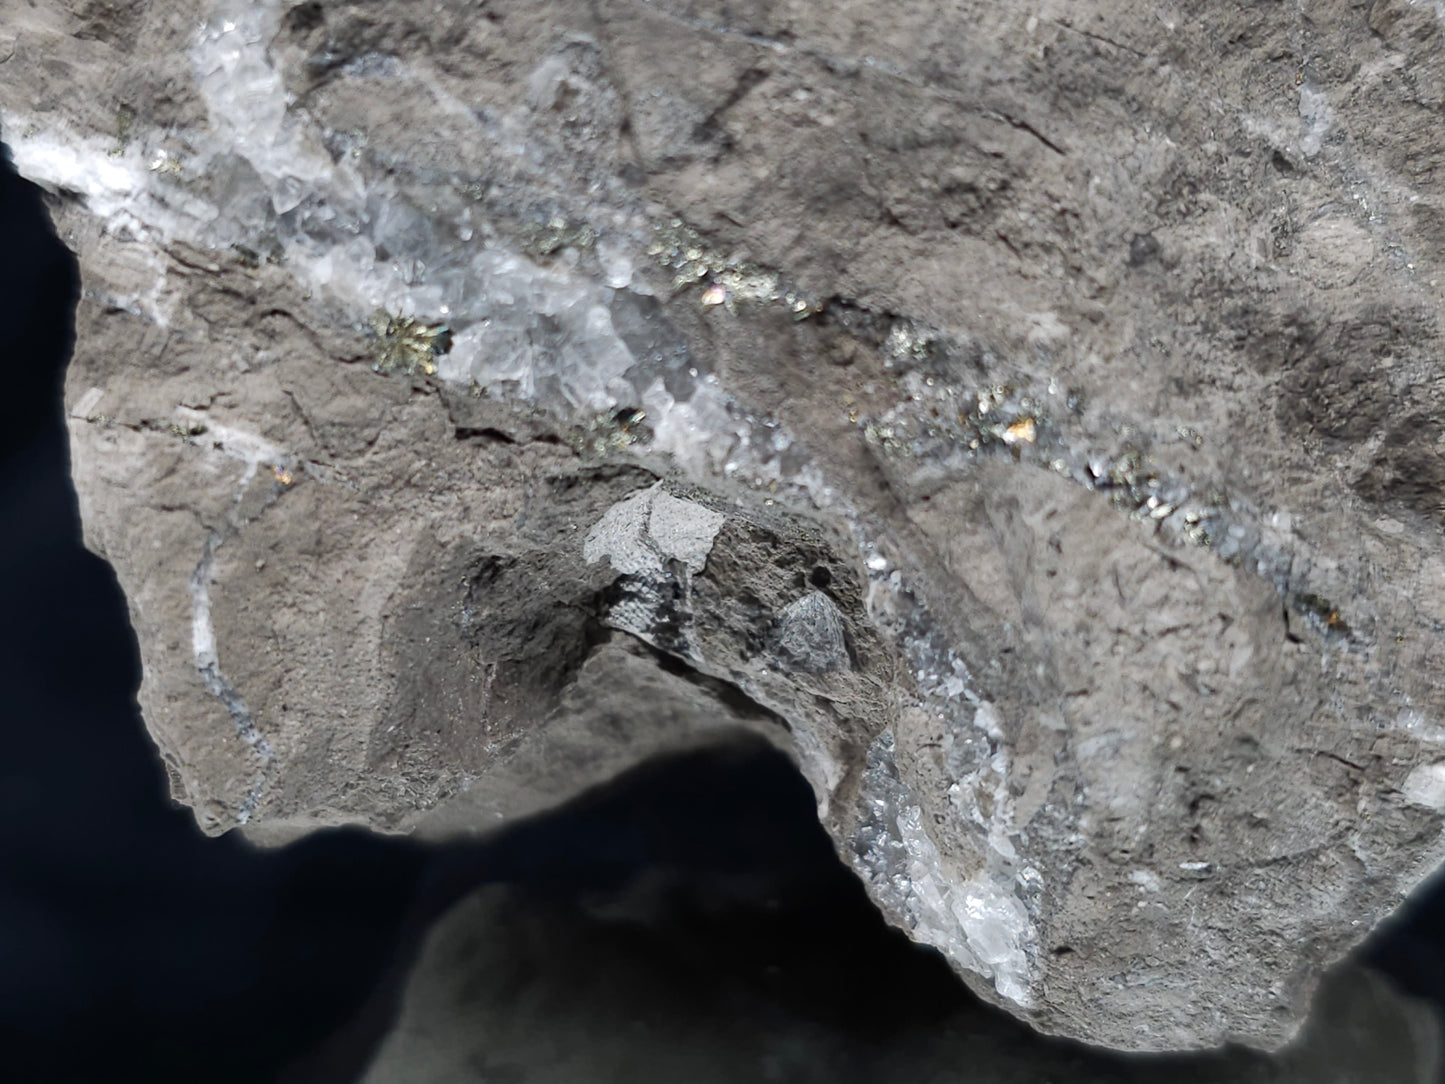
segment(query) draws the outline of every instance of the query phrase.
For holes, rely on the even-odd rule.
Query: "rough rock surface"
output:
[[[1295,1032],[1318,978],[1439,862],[1445,795],[1445,387],[1438,360],[1445,226],[1443,17],[1429,3],[1079,4],[494,0],[127,3],[0,2],[0,121],[18,169],[48,187],[87,281],[68,387],[75,473],[90,545],[112,562],[129,597],[146,670],[141,705],[181,797],[211,832],[241,824],[264,839],[341,821],[436,834],[471,832],[556,802],[647,757],[748,728],[790,748],[815,790],[822,820],[888,918],[943,952],[974,988],[1048,1032],[1140,1051],[1284,1042]]]

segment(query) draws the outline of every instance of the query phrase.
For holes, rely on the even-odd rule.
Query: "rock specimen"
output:
[[[90,544],[112,562],[128,595],[146,672],[140,702],[181,797],[210,832],[240,825],[266,839],[346,821],[444,836],[549,806],[647,757],[748,729],[789,749],[816,792],[821,819],[888,918],[945,954],[973,988],[1048,1032],[1139,1051],[1287,1041],[1318,978],[1439,862],[1445,795],[1445,383],[1438,361],[1445,197],[1437,116],[1445,84],[1438,13],[1405,0],[1313,5],[960,4],[677,0],[218,0],[209,4],[6,2],[0,8],[0,118],[16,167],[47,187],[87,280],[68,386],[75,478]]]

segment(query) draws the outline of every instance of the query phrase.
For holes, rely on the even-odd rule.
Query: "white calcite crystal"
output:
[[[884,911],[902,923],[919,941],[937,948],[958,967],[990,979],[999,996],[1020,1008],[1029,1008],[1032,962],[1037,953],[1036,934],[1025,907],[1018,897],[1011,868],[1015,857],[994,853],[984,856],[985,867],[966,877],[958,870],[949,868],[929,834],[922,813],[907,785],[900,779],[893,759],[895,746],[893,734],[885,732],[868,752],[862,796],[869,814],[853,844],[857,867]]]

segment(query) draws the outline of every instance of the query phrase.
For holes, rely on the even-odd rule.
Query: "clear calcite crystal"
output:
[[[276,249],[302,282],[335,301],[355,320],[374,310],[446,321],[452,331],[452,346],[437,368],[440,378],[493,395],[534,403],[573,422],[640,406],[650,420],[652,444],[690,474],[743,470],[756,479],[778,480],[777,453],[788,447],[764,427],[745,419],[685,348],[638,356],[613,322],[645,323],[650,287],[631,271],[648,235],[645,219],[635,207],[582,206],[598,223],[565,239],[588,242],[585,268],[574,246],[543,265],[499,238],[489,222],[458,196],[459,181],[398,183],[393,177],[366,176],[344,156],[334,161],[322,148],[328,136],[300,110],[286,111],[287,93],[269,51],[280,13],[274,4],[234,3],[210,17],[192,52],[211,125],[227,155],[236,155],[269,197],[275,215],[268,234],[247,231],[231,209],[247,201],[231,193],[202,235],[213,243]],[[424,82],[441,107],[448,103],[425,71],[388,57],[381,71],[392,80]],[[487,141],[491,153],[525,160],[528,147],[506,138]],[[556,82],[559,57],[544,60],[533,81]]]
[[[959,968],[989,978],[1000,996],[1021,1007],[1028,1007],[1034,959],[1037,951],[1036,935],[1027,910],[1018,897],[1009,866],[1016,856],[993,853],[985,867],[970,875],[948,868],[923,823],[922,813],[907,785],[900,779],[894,760],[894,736],[885,732],[868,751],[861,794],[868,815],[853,842],[855,865],[883,910],[910,931],[917,940],[937,948]],[[1038,871],[1027,869],[1018,880],[1037,889]]]
[[[1392,0],[1312,23],[1312,56],[1370,54],[1344,75],[1278,64],[1302,41],[1289,11],[1210,11],[1187,25],[1114,0],[1094,0],[1089,23],[909,1],[887,13],[845,2],[776,7],[745,26],[706,5],[501,1],[482,16],[444,0],[184,4],[157,0],[61,13],[17,7],[0,114],[16,168],[58,194],[58,225],[80,254],[86,286],[68,389],[76,481],[90,544],[111,559],[128,594],[147,674],[140,698],[178,793],[210,832],[237,826],[270,840],[338,822],[450,836],[548,807],[649,757],[748,729],[788,747],[814,789],[821,819],[889,919],[944,953],[973,987],[1049,1031],[1140,1050],[1286,1041],[1323,967],[1349,949],[1440,861],[1445,486],[1437,357],[1445,196],[1415,163],[1433,155],[1379,75],[1433,62],[1442,30],[1429,10]]]

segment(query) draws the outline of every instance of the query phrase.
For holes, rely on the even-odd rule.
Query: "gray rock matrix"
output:
[[[66,398],[86,542],[116,568],[145,662],[141,704],[174,788],[205,828],[278,841],[334,823],[455,838],[555,805],[649,757],[756,732],[789,752],[814,789],[822,822],[888,919],[941,951],[975,991],[1047,1032],[1134,1051],[1281,1045],[1296,1032],[1322,969],[1345,954],[1441,862],[1445,799],[1445,380],[1439,362],[1445,227],[1445,26],[1431,3],[1220,4],[636,0],[225,0],[118,3],[0,0],[0,124],[19,171],[47,187],[86,280]]]

